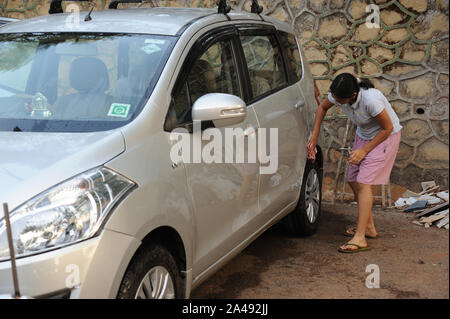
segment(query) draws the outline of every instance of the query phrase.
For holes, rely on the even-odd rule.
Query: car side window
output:
[[[291,34],[284,32],[279,32],[280,36],[282,48],[285,53],[287,61],[286,62],[287,68],[290,78],[291,82],[297,82],[301,80],[303,71],[302,66],[302,62],[300,53],[295,36]]]
[[[225,93],[235,95],[241,97],[240,89],[236,65],[234,58],[231,40],[223,40],[215,43],[208,48],[194,63],[190,69],[187,79],[175,96],[173,105],[177,115],[177,120],[179,124],[184,124],[192,122],[191,112],[192,106],[198,98],[209,93]]]
[[[247,64],[253,93],[253,99],[256,99],[269,92],[277,89],[287,84],[286,74],[284,68],[283,59],[275,35],[242,35],[241,40]]]
[[[231,41],[227,40],[228,41],[220,41],[210,46],[194,64],[188,76],[188,84],[192,105],[200,97],[208,93],[225,93],[240,96],[239,88],[239,84],[237,80],[237,71],[235,62],[233,56]]]

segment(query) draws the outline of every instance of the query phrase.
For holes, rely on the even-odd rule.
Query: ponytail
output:
[[[367,90],[367,89],[371,88],[375,88],[373,84],[370,80],[366,79],[358,79],[359,87]]]

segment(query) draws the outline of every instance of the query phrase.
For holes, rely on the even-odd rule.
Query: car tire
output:
[[[322,189],[322,171],[317,160],[314,164],[308,159],[305,170],[302,183],[300,197],[296,207],[291,213],[284,218],[282,224],[285,231],[292,236],[309,236],[315,233],[318,227],[320,221],[321,213]]]
[[[141,248],[133,258],[125,274],[119,289],[117,299],[183,299],[185,295],[184,286],[184,279],[182,278],[180,270],[173,255],[163,246],[159,244],[151,244]]]

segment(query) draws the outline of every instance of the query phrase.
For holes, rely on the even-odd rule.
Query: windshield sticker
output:
[[[161,51],[161,49],[158,45],[154,44],[148,44],[142,47],[141,46],[141,50],[145,52],[148,56],[149,55],[153,53]]]
[[[146,39],[145,42],[147,44],[151,44],[164,45],[166,42],[166,40],[154,39]]]
[[[131,106],[130,104],[125,104],[113,103],[110,108],[109,111],[108,116],[125,118],[127,117]]]

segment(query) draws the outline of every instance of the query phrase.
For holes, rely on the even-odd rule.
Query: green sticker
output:
[[[109,111],[108,116],[118,117],[125,118],[127,117],[131,106],[130,104],[125,104],[113,103],[110,108]]]

